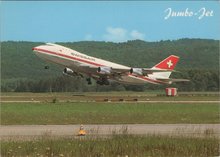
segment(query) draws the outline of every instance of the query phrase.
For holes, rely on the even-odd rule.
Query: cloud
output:
[[[107,27],[106,30],[106,34],[103,35],[103,39],[107,41],[118,42],[124,42],[128,40],[142,39],[143,40],[145,36],[144,34],[136,30],[133,30],[129,32],[129,31],[123,28],[117,27],[113,28],[115,27]]]
[[[143,40],[145,36],[144,34],[139,32],[140,31],[134,30],[132,30],[130,34],[130,35],[132,38],[133,39],[142,39]]]
[[[107,34],[103,34],[105,35],[103,36],[106,41],[108,41],[121,42],[126,41],[127,37],[127,30],[122,28],[118,28],[108,27],[106,28]]]
[[[85,37],[85,40],[90,41],[88,40],[92,40],[92,35],[91,34],[87,34]]]

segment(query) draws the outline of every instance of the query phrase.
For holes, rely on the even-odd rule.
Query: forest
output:
[[[163,59],[172,54],[179,56],[180,60],[175,69],[177,72],[171,75],[172,78],[183,78],[190,79],[190,82],[181,83],[169,85],[169,86],[176,87],[182,91],[219,91],[219,40],[197,39],[181,39],[177,40],[170,40],[154,42],[151,42],[136,40],[119,43],[96,41],[86,41],[76,42],[56,43],[71,48],[85,54],[89,55],[132,67],[142,67],[149,68],[153,66]],[[65,67],[60,67],[56,65],[47,63],[36,56],[32,51],[32,47],[44,44],[39,42],[13,41],[1,42],[1,91],[4,92],[71,92],[98,91],[136,91],[157,90],[164,89],[166,86],[148,84],[140,86],[128,85],[122,85],[117,83],[113,83],[108,86],[102,86],[98,85],[93,81],[92,85],[87,85],[85,78],[63,76],[62,72]],[[50,68],[45,71],[44,67],[47,64]]]

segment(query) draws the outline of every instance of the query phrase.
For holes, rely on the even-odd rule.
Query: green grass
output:
[[[139,101],[219,101],[219,94],[216,92],[179,92],[179,96],[173,97],[168,97],[164,95],[166,91],[150,91],[148,92],[88,92],[78,93],[80,92],[70,93],[71,92],[63,93],[14,93],[16,92],[1,93],[1,99],[3,102],[6,101],[30,101],[51,102],[56,98],[58,101],[63,102],[67,102],[86,101],[91,101],[102,102],[106,99],[113,101],[120,101],[118,100],[122,99],[125,101],[134,101],[135,98]]]
[[[159,94],[165,94],[165,89],[163,90],[151,90],[143,92],[125,91],[118,91],[100,92],[49,92],[41,93],[23,92],[3,92],[2,91],[1,96],[38,96],[68,96],[77,95],[94,96],[129,96],[155,96]],[[200,96],[201,95],[219,95],[219,92],[179,92],[178,90],[178,94],[182,95],[187,94],[185,95],[191,94]],[[189,98],[191,98],[190,96]]]
[[[153,156],[158,157],[158,156],[165,157],[194,156],[198,157],[217,156],[219,155],[219,142],[217,138],[211,137],[198,138],[161,136],[157,135],[139,136],[131,135],[114,135],[109,138],[72,138],[63,138],[53,139],[45,137],[37,140],[31,141],[1,141],[1,155],[4,156],[69,156],[74,156],[83,157],[87,156],[94,157],[102,157],[106,156],[111,157],[123,157],[127,156],[132,157],[138,156],[139,157]]]
[[[26,104],[19,103],[1,103],[1,125],[8,125],[39,124],[104,124],[130,124],[134,123],[145,124],[147,123],[150,124],[161,123],[159,124],[180,123],[219,123],[219,104],[198,104],[194,103],[190,104],[160,104],[128,103],[130,104],[122,103],[58,103],[24,103]]]

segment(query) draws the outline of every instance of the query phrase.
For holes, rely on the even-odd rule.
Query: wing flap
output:
[[[191,80],[185,79],[179,79],[165,78],[157,78],[157,80],[165,82],[170,83],[170,84],[176,82],[188,82]]]
[[[156,69],[146,68],[141,69],[143,70],[144,74],[152,74],[156,72],[172,72],[175,70],[163,69]]]
[[[130,68],[128,69],[124,69],[112,68],[112,72],[115,73],[120,74],[124,74],[130,72]]]
[[[111,75],[122,75],[127,73],[130,72],[130,68],[125,69],[115,68],[110,68],[111,70]],[[81,65],[82,70],[83,69],[87,69],[87,71],[92,71],[90,72],[96,73],[98,70],[98,68],[94,66],[95,67],[91,66],[87,66]]]
[[[143,75],[146,75],[158,72],[170,72],[175,70],[163,69],[159,69],[143,68],[139,68],[143,71]],[[128,73],[130,73],[131,69],[132,68],[122,68],[124,69],[120,68],[122,69],[118,68],[111,68],[111,71],[112,75],[124,75]],[[97,72],[98,68],[94,66],[87,66],[81,65],[81,68],[86,69],[92,72]]]

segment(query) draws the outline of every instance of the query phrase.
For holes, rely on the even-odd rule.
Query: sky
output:
[[[184,38],[220,39],[220,1],[214,1],[144,1],[78,1],[7,1],[0,1],[1,16],[0,20],[1,24],[1,31],[0,35],[1,41],[6,41],[10,40],[17,41],[29,41],[52,42],[64,42],[87,41],[101,41],[124,42],[128,40],[133,40],[138,39],[148,41],[173,40]]]

